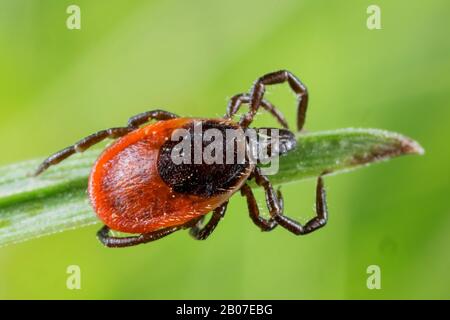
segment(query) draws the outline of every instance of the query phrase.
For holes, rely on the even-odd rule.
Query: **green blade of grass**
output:
[[[28,161],[0,167],[0,245],[18,242],[99,222],[91,208],[86,193],[89,171],[101,150],[94,150],[75,155],[37,177],[30,176],[40,163],[42,159]],[[297,135],[297,148],[281,158],[277,175],[269,176],[273,184],[283,184],[313,177],[323,174],[332,174],[347,171],[368,164],[406,154],[422,154],[423,150],[417,142],[398,134],[377,129],[342,129],[340,130],[301,134]]]

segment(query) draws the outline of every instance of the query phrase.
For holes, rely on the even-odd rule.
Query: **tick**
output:
[[[287,152],[295,147],[296,140],[294,134],[290,131],[285,117],[274,105],[264,99],[266,86],[287,82],[297,98],[297,131],[303,130],[309,95],[304,84],[289,71],[282,70],[264,75],[255,81],[249,93],[237,94],[230,99],[224,118],[186,118],[161,110],[148,111],[130,118],[126,126],[99,131],[48,157],[38,168],[35,176],[77,152],[81,152],[107,138],[117,139],[102,152],[93,167],[89,177],[88,192],[92,207],[104,225],[97,233],[98,238],[106,247],[127,247],[157,240],[182,229],[188,229],[195,239],[203,240],[209,236],[225,214],[229,198],[238,191],[246,198],[251,220],[263,231],[271,231],[278,225],[297,235],[307,234],[324,226],[327,221],[326,196],[322,177],[318,177],[316,191],[316,216],[304,225],[284,215],[282,193],[274,188],[259,166],[249,163],[175,164],[171,156],[176,144],[171,138],[175,130],[182,128],[187,132],[195,131],[194,123],[201,123],[202,130],[215,129],[222,133],[232,129],[248,130],[260,107],[268,112],[280,123],[279,136],[280,155]],[[252,179],[264,189],[269,218],[262,217],[252,190],[247,181]],[[242,105],[248,105],[248,111],[237,120],[232,119]],[[110,230],[134,234],[126,237],[111,236]],[[212,217],[205,223],[204,216],[211,211]]]

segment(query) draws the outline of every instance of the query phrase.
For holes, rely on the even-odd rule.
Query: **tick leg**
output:
[[[250,95],[245,93],[241,93],[232,97],[229,102],[227,107],[227,111],[225,117],[230,118],[237,113],[240,108],[243,104],[247,104],[250,103]],[[261,102],[261,106],[273,116],[280,124],[284,128],[288,129],[288,124],[286,119],[279,109],[269,102],[263,99]]]
[[[66,148],[52,155],[43,161],[34,174],[35,177],[43,172],[51,166],[59,163],[75,153],[79,153],[98,143],[107,138],[111,138],[113,139],[121,137],[136,129],[140,125],[145,123],[152,119],[157,120],[166,120],[176,118],[176,115],[162,110],[152,110],[137,115],[130,118],[128,122],[128,126],[126,127],[111,128],[106,130],[102,130],[88,136],[77,142],[73,145]]]
[[[213,210],[212,216],[211,217],[207,224],[203,226],[203,219],[201,219],[191,228],[189,232],[191,236],[198,240],[204,240],[209,237],[209,236],[214,230],[220,221],[224,216],[226,212],[228,202],[225,203]]]
[[[285,70],[281,70],[276,72],[270,73],[263,76],[256,80],[251,90],[250,97],[251,95],[250,102],[249,112],[242,117],[239,124],[244,127],[248,127],[256,114],[265,93],[266,87],[268,85],[281,84],[287,81],[291,89],[296,95],[297,99],[297,130],[300,131],[304,125],[308,101],[308,94],[306,86],[290,72]]]
[[[125,135],[133,130],[132,128],[124,127],[120,127],[118,128],[112,128],[105,130],[99,131],[84,138],[80,140],[73,145],[66,148],[52,155],[43,161],[37,169],[34,174],[35,177],[40,174],[51,166],[59,163],[73,154],[83,152],[83,151],[107,138],[117,138]]]
[[[110,228],[105,225],[97,232],[97,236],[101,243],[107,247],[113,248],[133,246],[150,242],[160,239],[180,229],[180,226],[172,227],[167,228],[148,233],[137,235],[139,236],[119,237],[115,237],[109,235]]]
[[[173,119],[178,117],[177,115],[163,110],[152,110],[150,111],[144,112],[129,118],[128,123],[128,127],[135,128],[151,120],[156,120],[160,121]]]
[[[310,220],[303,226],[298,222],[288,217],[283,215],[282,205],[279,210],[271,211],[271,215],[278,224],[296,235],[304,235],[312,232],[324,226],[327,222],[328,218],[328,214],[326,200],[326,194],[322,177],[320,175],[317,180],[316,195],[316,216]],[[275,192],[268,178],[261,174],[259,170],[255,171],[255,179],[257,184],[264,187],[266,194],[266,202],[274,201]],[[278,191],[277,197],[281,197],[281,192]]]
[[[319,177],[317,182],[316,193],[316,216],[310,220],[303,226],[298,222],[290,218],[283,215],[276,216],[276,221],[282,226],[293,233],[297,235],[304,235],[310,233],[319,229],[327,224],[328,218],[328,214],[326,200],[326,194],[323,182],[323,178]]]
[[[263,231],[271,231],[277,226],[277,222],[272,217],[268,219],[263,218],[260,214],[259,208],[251,188],[245,183],[241,188],[241,195],[246,197],[247,201],[248,209],[250,217],[254,223],[256,225]],[[268,207],[269,211],[276,210],[275,206],[283,204],[278,202],[277,204],[267,202]]]

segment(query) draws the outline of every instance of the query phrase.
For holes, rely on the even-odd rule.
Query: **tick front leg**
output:
[[[120,127],[118,128],[112,128],[105,130],[99,131],[84,138],[80,140],[73,145],[66,148],[52,155],[43,161],[37,169],[34,174],[35,177],[43,172],[51,166],[59,163],[75,153],[79,153],[84,151],[90,147],[98,143],[107,138],[117,138],[125,135],[134,129],[126,127]]]
[[[278,198],[278,202],[282,205],[277,209],[271,211],[271,215],[278,224],[296,235],[305,235],[321,228],[327,223],[328,218],[328,214],[326,200],[326,192],[324,186],[323,179],[320,175],[317,181],[316,192],[316,216],[310,220],[303,226],[298,222],[288,217],[283,215],[283,202],[281,196],[281,192],[276,192],[266,176],[262,175],[258,168],[255,172],[255,179],[257,184],[265,188],[266,196],[266,201],[268,204],[274,202],[276,203],[275,199]]]
[[[227,106],[227,111],[225,117],[231,119],[231,117],[237,113],[242,105],[250,103],[250,95],[245,93],[241,93],[236,95],[231,98]],[[280,124],[284,128],[288,129],[288,124],[286,119],[282,112],[279,109],[269,102],[263,99],[261,102],[261,107],[270,113]]]
[[[107,247],[111,248],[128,247],[146,243],[154,241],[160,239],[173,233],[173,232],[178,231],[181,227],[179,226],[166,228],[149,233],[141,234],[137,236],[121,237],[115,237],[109,235],[110,228],[105,225],[97,232],[97,236],[101,243]]]
[[[316,193],[316,216],[310,220],[303,226],[298,222],[288,217],[283,215],[279,215],[274,218],[280,225],[293,233],[297,235],[304,235],[312,232],[317,230],[326,225],[328,218],[328,214],[326,200],[326,193],[323,182],[323,178],[319,177],[317,182]]]
[[[296,94],[297,100],[297,130],[300,131],[303,127],[305,120],[308,101],[308,92],[306,86],[290,72],[286,70],[281,70],[276,72],[270,73],[263,76],[256,80],[252,88],[251,93],[249,112],[241,118],[240,123],[242,127],[247,127],[253,120],[263,99],[267,85],[281,84],[287,81],[291,89]]]
[[[277,225],[277,223],[272,217],[268,219],[263,218],[260,214],[259,208],[254,195],[251,188],[246,184],[244,184],[241,189],[241,195],[246,197],[247,201],[248,209],[250,217],[255,225],[256,225],[263,231],[270,231],[274,229]],[[277,208],[283,205],[282,202],[277,202],[277,204],[271,202],[271,203],[267,202],[267,205],[270,212],[278,210]]]
[[[191,228],[189,232],[191,236],[198,240],[204,240],[209,237],[209,236],[214,230],[220,221],[224,217],[227,208],[228,202],[225,203],[213,210],[212,216],[206,225],[203,225],[203,219],[201,219]]]

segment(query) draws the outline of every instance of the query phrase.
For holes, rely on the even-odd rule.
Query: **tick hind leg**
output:
[[[160,121],[173,119],[178,118],[178,115],[162,110],[156,109],[158,110],[153,110],[141,113],[130,118],[129,117],[128,124],[127,128],[136,128],[143,124],[144,124],[152,120],[156,120]]]
[[[326,194],[322,176],[318,177],[316,189],[316,216],[303,225],[296,221],[288,217],[283,215],[283,210],[282,206],[271,212],[271,216],[278,224],[296,235],[304,235],[317,230],[324,226],[327,222],[328,218],[328,214],[326,200]],[[281,194],[279,191],[277,196],[275,191],[268,178],[260,173],[260,169],[255,170],[255,179],[257,184],[265,189],[267,203],[274,202],[274,198],[280,198]]]
[[[43,161],[34,174],[35,177],[43,172],[51,166],[59,163],[75,153],[83,152],[92,146],[102,141],[107,138],[115,139],[123,136],[134,130],[143,124],[151,120],[166,120],[176,118],[177,115],[161,110],[154,110],[139,114],[130,118],[126,127],[111,128],[109,129],[99,131],[86,137],[72,145],[52,155]]]
[[[240,121],[240,125],[244,127],[248,127],[252,121],[262,103],[266,88],[267,85],[281,84],[282,83],[287,82],[297,98],[297,129],[298,131],[302,130],[305,120],[308,101],[308,92],[306,86],[290,72],[286,70],[280,70],[280,71],[269,73],[256,80],[251,90],[250,96],[249,109],[248,113],[243,116]]]
[[[189,232],[191,236],[198,240],[204,240],[209,237],[209,236],[214,230],[220,221],[224,217],[227,208],[228,202],[226,202],[219,207],[215,209],[214,208],[211,218],[204,226],[203,221],[203,217],[192,227]]]
[[[43,161],[37,169],[34,174],[34,177],[42,173],[51,166],[59,163],[75,153],[79,153],[84,151],[90,147],[98,143],[107,138],[117,138],[123,136],[132,131],[132,129],[125,127],[121,127],[119,128],[113,128],[105,130],[99,131],[86,137],[72,145],[52,155]]]
[[[141,234],[137,236],[121,237],[115,237],[109,235],[110,228],[105,225],[97,232],[97,236],[101,243],[107,247],[111,248],[128,247],[146,243],[161,239],[162,238],[171,234],[176,231],[180,230],[183,226],[179,226],[166,228],[149,233]]]

